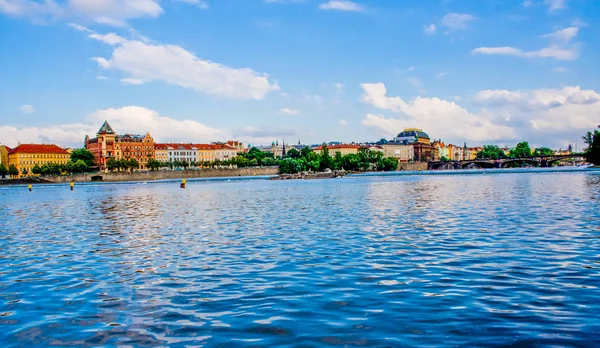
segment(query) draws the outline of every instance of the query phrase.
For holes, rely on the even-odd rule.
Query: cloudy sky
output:
[[[94,134],[105,119],[119,132],[150,133],[159,141],[206,142],[233,139],[255,144],[269,144],[273,141],[316,143],[327,141],[371,141],[392,137],[405,127],[421,127],[433,138],[455,143],[512,145],[526,139],[535,146],[566,147],[568,143],[580,142],[581,135],[600,124],[600,7],[597,0],[409,0],[403,1],[251,0],[0,0],[0,142],[14,147],[18,142],[50,142],[65,146],[81,146],[85,134]]]

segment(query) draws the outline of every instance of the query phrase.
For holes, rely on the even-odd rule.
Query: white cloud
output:
[[[37,1],[31,0],[0,0],[0,12],[13,17],[30,19],[36,23],[69,19],[78,19],[113,26],[126,26],[128,21],[139,18],[155,18],[161,15],[164,11],[160,4],[160,0],[66,0],[62,1],[50,0]],[[202,8],[208,8],[208,4],[202,0],[174,0],[198,6]],[[78,26],[77,30],[81,30],[85,27]]]
[[[341,119],[338,121],[340,125],[345,126],[347,125],[347,121],[343,119]]]
[[[279,113],[289,115],[297,115],[301,112],[299,110],[287,108],[281,108],[279,111]]]
[[[205,1],[201,0],[173,0],[171,1],[179,2],[188,3],[186,4],[194,5],[202,9],[207,9],[209,8],[209,4]]]
[[[448,73],[446,72],[441,72],[436,76],[441,77],[443,77],[448,75]]]
[[[28,114],[34,113],[35,111],[34,107],[31,105],[22,105],[18,110],[23,113]]]
[[[283,92],[279,94],[281,95],[280,96],[284,98],[290,98],[290,95],[287,93]]]
[[[428,35],[433,35],[436,33],[437,29],[435,24],[431,24],[423,27],[423,32]]]
[[[192,53],[179,46],[156,43],[150,43],[148,39],[125,39],[114,34],[99,35],[94,33],[89,37],[107,43],[115,47],[110,58],[96,57],[92,58],[102,69],[122,71],[128,76],[121,81],[128,83],[133,81],[137,84],[159,81],[195,90],[201,93],[237,99],[253,99],[262,100],[269,92],[280,89],[278,85],[270,82],[267,74],[259,74],[248,68],[237,69],[199,58]]]
[[[412,66],[407,69],[409,71],[413,71],[416,69]]]
[[[553,71],[558,72],[566,72],[567,70],[566,68],[562,67],[557,67],[553,69]]]
[[[578,49],[579,45],[577,43],[569,44],[572,39],[577,36],[579,29],[576,27],[570,27],[548,34],[542,35],[542,37],[551,40],[553,43],[546,47],[538,50],[527,51],[517,48],[508,46],[498,47],[480,47],[472,50],[472,54],[495,55],[500,55],[513,56],[525,58],[553,58],[557,60],[565,60],[565,61],[578,59],[579,54]]]
[[[97,79],[102,80],[107,80],[108,78],[108,77],[101,75],[97,76]]]
[[[522,6],[528,8],[526,7],[531,7],[533,4],[532,0],[524,0],[522,4]]]
[[[545,3],[548,7],[549,11],[555,11],[560,10],[565,8],[565,6],[566,0],[544,0],[544,5]]]
[[[344,85],[341,83],[336,83],[335,85],[334,83],[334,87],[336,88],[337,93],[343,93],[344,89]]]
[[[446,27],[450,31],[464,30],[467,29],[469,23],[478,19],[477,17],[468,14],[462,13],[449,13],[442,18],[441,24]]]
[[[556,133],[574,131],[569,134],[577,134],[591,128],[595,128],[600,118],[600,94],[593,90],[584,90],[577,86],[567,86],[560,89],[543,89],[523,91],[491,90],[480,91],[475,97],[475,101],[491,109],[497,113],[502,113],[511,116],[511,121],[515,122],[519,127],[528,127],[535,131],[550,133]]]
[[[363,125],[378,128],[385,135],[392,136],[404,128],[411,127],[418,127],[423,129],[433,137],[446,137],[459,141],[463,139],[479,142],[486,140],[516,139],[516,134],[514,130],[489,118],[485,114],[479,115],[473,114],[453,102],[436,98],[429,98],[417,97],[409,101],[405,101],[399,97],[387,97],[384,83],[366,83],[361,85],[364,91],[361,101],[383,110],[387,110],[401,114],[396,118],[387,118],[382,115],[367,114],[366,118],[362,121]]]
[[[349,11],[360,12],[364,11],[364,7],[356,2],[343,0],[331,0],[324,3],[319,4],[319,9],[324,10],[330,10]]]
[[[114,33],[110,33],[106,34],[103,35],[94,33],[90,35],[90,38],[106,43],[110,45],[114,45],[121,44],[127,41],[127,40]]]
[[[179,120],[161,115],[153,110],[138,106],[126,106],[121,108],[111,108],[97,111],[87,116],[84,123],[61,124],[42,127],[30,127],[0,126],[0,137],[7,146],[15,146],[19,143],[53,143],[64,146],[82,147],[85,134],[92,136],[96,133],[103,121],[107,120],[118,133],[144,134],[149,131],[157,142],[207,142],[231,139],[230,135],[226,132],[205,125],[193,120]]]
[[[141,85],[145,83],[145,81],[140,79],[132,78],[124,78],[120,80],[122,81],[121,82],[125,84],[136,85]]]
[[[67,25],[79,31],[86,32],[92,32],[91,30],[85,27],[75,23],[68,23]]]
[[[574,27],[570,27],[563,29],[559,30],[555,32],[543,35],[542,36],[542,37],[547,38],[553,41],[564,44],[568,44],[572,39],[578,35],[579,29],[578,27],[572,26]]]

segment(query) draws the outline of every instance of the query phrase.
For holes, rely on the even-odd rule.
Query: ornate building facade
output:
[[[106,120],[97,133],[95,138],[85,137],[85,148],[89,150],[94,155],[95,161],[102,171],[106,169],[106,162],[111,158],[118,159],[116,160],[133,158],[137,160],[139,164],[139,169],[145,169],[149,159],[155,158],[154,139],[147,132],[145,136],[129,134],[120,135],[115,132]]]

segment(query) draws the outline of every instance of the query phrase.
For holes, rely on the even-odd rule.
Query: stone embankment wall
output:
[[[412,163],[399,163],[398,168],[399,171],[419,171],[419,170],[423,171],[428,169],[428,163],[426,162],[416,162]]]
[[[84,174],[69,176],[44,177],[44,179],[57,183],[65,183],[73,180],[76,182],[90,182],[93,176],[102,176],[102,182],[138,181],[160,180],[173,179],[205,178],[214,177],[226,177],[249,176],[278,175],[278,167],[257,167],[255,168],[221,169],[207,169],[179,171],[160,171],[138,172],[130,173],[126,172],[112,173],[104,173]]]

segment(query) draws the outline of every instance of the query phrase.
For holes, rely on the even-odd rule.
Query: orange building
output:
[[[60,164],[66,164],[70,159],[70,155],[67,150],[53,144],[21,144],[8,152],[8,161],[9,165],[15,165],[19,172],[19,176],[28,175],[32,174],[31,169],[36,165],[41,167],[42,165],[51,163]]]
[[[95,138],[90,139],[89,136],[86,136],[85,143],[85,148],[94,154],[95,162],[102,170],[106,169],[106,161],[111,158],[119,159],[136,159],[139,164],[139,169],[145,169],[149,159],[155,158],[154,139],[147,132],[145,136],[128,134],[118,135],[106,121],[99,130]]]

